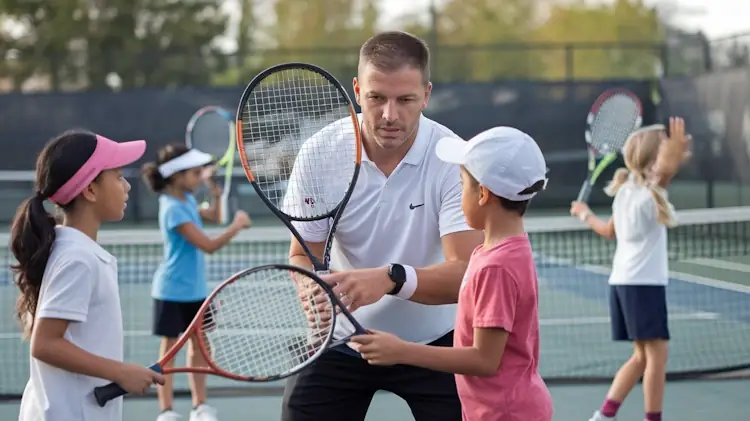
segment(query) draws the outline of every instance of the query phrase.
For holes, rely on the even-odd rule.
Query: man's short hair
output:
[[[387,31],[376,34],[365,42],[360,50],[359,63],[360,69],[366,64],[371,64],[380,71],[389,72],[397,71],[406,66],[413,67],[422,73],[426,85],[430,79],[430,55],[428,46],[423,40],[409,33],[401,31]]]

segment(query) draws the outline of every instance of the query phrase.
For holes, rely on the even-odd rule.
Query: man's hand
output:
[[[328,335],[333,326],[331,325],[332,315],[332,308],[329,300],[326,294],[318,283],[307,277],[300,274],[293,274],[292,277],[302,309],[306,316],[309,330],[308,335],[308,343],[314,347],[318,347]]]
[[[393,289],[395,283],[389,278],[387,266],[382,268],[362,269],[338,272],[320,276],[321,279],[329,285],[333,287],[334,292],[348,309],[350,311],[355,311],[357,308],[375,303]]]
[[[404,356],[408,351],[405,347],[409,344],[392,334],[380,331],[369,331],[368,334],[355,336],[351,338],[350,347],[360,353],[363,359],[367,360],[370,365],[381,365],[385,366],[399,364],[403,363]]]

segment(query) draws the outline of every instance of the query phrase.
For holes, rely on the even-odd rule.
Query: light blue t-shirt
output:
[[[160,300],[182,302],[193,302],[205,299],[207,295],[207,287],[204,256],[204,252],[190,243],[175,230],[184,223],[194,223],[199,229],[203,227],[196,200],[191,194],[187,194],[184,201],[162,193],[159,197],[159,226],[164,243],[163,248],[163,260],[154,275],[152,290],[152,297]]]

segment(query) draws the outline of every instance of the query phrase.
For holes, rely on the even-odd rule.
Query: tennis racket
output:
[[[622,89],[613,89],[605,92],[598,97],[587,116],[587,126],[585,134],[589,157],[588,162],[588,175],[582,186],[576,201],[587,203],[592,189],[601,174],[617,157],[631,133],[642,124],[642,106],[638,97],[632,92]]]
[[[339,345],[345,341],[333,341],[333,327],[339,310],[354,326],[360,326],[338,299],[332,289],[313,273],[291,265],[275,264],[246,269],[235,274],[215,288],[207,298],[186,331],[159,361],[148,368],[163,374],[194,372],[219,376],[239,381],[264,382],[279,380],[297,373],[314,362],[327,348]],[[165,368],[192,336],[198,339],[200,351],[207,362],[207,367],[183,367]],[[94,389],[94,396],[99,406],[128,393],[115,382]],[[317,287],[326,293],[311,293]],[[317,306],[309,305],[315,299]]]
[[[229,110],[216,106],[208,106],[200,109],[191,117],[186,128],[186,146],[197,149],[214,156],[217,161],[216,166],[224,171],[224,182],[220,204],[220,211],[219,224],[228,224],[231,213],[229,200],[232,182],[232,174],[235,158],[235,125],[234,118]],[[204,199],[202,206],[207,204]]]
[[[362,150],[359,121],[349,96],[339,81],[321,67],[304,63],[285,63],[267,69],[255,77],[244,90],[237,112],[237,143],[240,159],[247,178],[265,205],[284,223],[304,249],[317,273],[328,273],[330,265],[330,253],[336,228],[354,189],[360,168]],[[330,219],[322,261],[311,253],[292,221],[315,221]]]

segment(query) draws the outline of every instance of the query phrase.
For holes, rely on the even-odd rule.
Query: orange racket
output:
[[[312,363],[329,347],[337,346],[347,340],[333,341],[333,333],[337,314],[342,314],[356,326],[360,326],[338,299],[332,289],[313,273],[291,265],[275,264],[246,269],[230,277],[213,290],[203,304],[187,330],[160,360],[148,368],[164,374],[193,372],[214,375],[245,382],[267,382],[282,379],[299,372]],[[165,368],[192,336],[197,337],[200,351],[207,362],[208,367],[183,367]],[[94,389],[94,396],[99,406],[128,393],[115,382]]]

